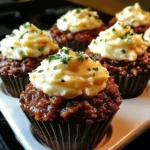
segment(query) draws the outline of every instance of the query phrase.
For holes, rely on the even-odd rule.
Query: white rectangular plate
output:
[[[123,101],[121,105],[120,109],[117,113],[111,124],[112,130],[111,136],[110,137],[106,143],[102,145],[98,145],[95,149],[96,150],[100,149],[103,150],[113,150],[120,149],[130,142],[139,135],[149,128],[150,124],[150,81],[143,93],[143,94],[136,98],[128,99]],[[7,120],[10,126],[16,135],[23,146],[26,150],[48,150],[48,148],[40,144],[34,137],[31,132],[30,128],[30,124],[28,120],[20,108],[19,99],[15,98],[12,98],[12,97],[5,94],[5,89],[0,79],[0,109],[3,114]]]

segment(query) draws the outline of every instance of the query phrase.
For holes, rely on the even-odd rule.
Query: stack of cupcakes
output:
[[[81,8],[77,8],[69,11],[58,19],[56,23],[50,29],[51,35],[53,39],[60,47],[65,46],[72,48],[75,51],[85,51],[85,50],[88,46],[94,37],[95,39],[101,30],[102,31],[106,29],[106,27],[103,22],[99,17],[98,13],[95,11],[91,10],[91,8],[87,8],[83,9]]]
[[[0,76],[9,94],[10,94],[15,97],[19,97],[21,92],[25,89],[25,87],[29,82],[28,73],[30,72],[39,66],[41,61],[46,58],[49,54],[53,54],[57,52],[58,48],[57,44],[53,43],[46,33],[46,32],[39,29],[32,24],[28,22],[20,26],[19,30],[15,29],[11,34],[6,36],[0,43],[0,53],[1,51],[0,58]]]
[[[101,64],[90,59],[87,55],[82,52],[74,52],[67,47],[63,47],[57,54],[49,56],[48,58],[42,61],[41,65],[36,70],[29,74],[30,78],[30,82],[27,86],[24,92],[21,93],[20,99],[21,107],[26,114],[30,121],[34,132],[36,136],[40,138],[40,140],[50,147],[55,150],[73,150],[71,149],[80,150],[84,150],[85,149],[90,150],[94,148],[102,139],[106,132],[109,126],[112,119],[118,110],[121,103],[121,97],[119,92],[118,87],[113,81],[108,72]]]

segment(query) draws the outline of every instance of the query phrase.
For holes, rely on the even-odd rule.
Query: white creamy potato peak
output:
[[[62,96],[68,99],[74,98],[78,96],[94,96],[98,94],[98,92],[104,89],[106,85],[106,82],[108,78],[108,72],[104,66],[103,68],[99,62],[95,62],[87,55],[82,52],[74,52],[68,48],[66,47],[62,47],[57,54],[49,56],[48,58],[42,61],[41,66],[39,66],[36,70],[31,73],[29,73],[31,83],[39,90],[50,96]]]
[[[140,3],[136,3],[132,6],[129,6],[125,8],[120,12],[116,14],[116,18],[118,21],[122,21],[125,25],[129,25],[135,27],[141,26],[150,25],[150,13],[145,11],[146,10],[143,10],[139,4]]]
[[[26,57],[37,57],[43,55],[47,55],[51,53],[52,51],[56,51],[58,50],[58,46],[51,40],[45,31],[39,29],[31,23],[27,22],[19,27],[19,29],[15,29],[10,35],[6,35],[6,36],[0,43],[0,50],[3,56],[5,56],[8,58],[14,59],[17,60],[21,60]]]
[[[69,11],[58,19],[56,24],[59,30],[66,31],[68,30],[74,33],[77,32],[85,30],[91,30],[99,27],[103,24],[102,20],[100,20],[97,12],[95,11],[93,11],[89,8],[81,9],[83,8],[77,8]]]
[[[130,26],[127,26],[125,25],[121,22],[116,22],[115,24],[106,30],[101,32],[97,38],[93,40],[89,46],[90,51],[94,53],[100,54],[103,58],[104,57],[111,59],[116,60],[133,61],[137,59],[138,55],[142,55],[147,50],[148,46],[148,45],[143,39],[142,34],[137,34],[133,32]]]

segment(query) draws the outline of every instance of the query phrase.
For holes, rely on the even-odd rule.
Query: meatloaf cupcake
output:
[[[127,25],[131,26],[135,33],[141,34],[139,33],[144,33],[146,29],[150,27],[150,12],[148,12],[144,10],[140,7],[139,3],[135,3],[133,6],[129,6],[125,8],[120,12],[118,12],[115,16],[109,23],[110,27],[111,26],[117,22],[115,21],[120,21],[124,23],[126,25]]]
[[[1,51],[0,58],[0,76],[7,90],[11,95],[15,97],[19,97],[20,96],[20,92],[24,90],[25,86],[29,83],[28,74],[28,73],[39,66],[41,61],[47,57],[47,55],[52,54],[57,52],[58,48],[58,46],[54,43],[50,39],[46,33],[46,32],[39,29],[32,24],[30,23],[26,23],[22,25],[21,25],[18,31],[16,28],[11,34],[6,36],[0,43],[0,53]]]
[[[104,31],[100,33],[98,37],[90,43],[88,51],[86,52],[94,59],[99,60],[100,63],[105,67],[106,67],[109,72],[111,76],[114,76],[115,82],[119,85],[119,89],[124,99],[125,98],[132,98],[140,95],[143,91],[150,77],[150,56],[148,52],[147,53],[148,44],[143,39],[142,34],[137,34],[133,32],[130,26],[127,26],[120,22],[117,22],[115,25]]]
[[[32,127],[35,135],[43,142],[54,150],[86,150],[90,150],[94,148],[101,140],[106,132],[109,125],[116,112],[118,111],[121,100],[120,94],[117,86],[111,77],[109,77],[108,72],[99,62],[95,62],[86,55],[81,52],[74,52],[68,48],[64,47],[55,55],[48,56],[48,59],[43,60],[40,66],[35,70],[31,73],[29,73],[30,79],[31,82],[27,85],[25,91],[21,93],[20,99],[21,107],[31,122]]]
[[[69,47],[76,51],[82,50],[83,51],[86,49],[92,40],[92,39],[97,37],[98,33],[106,28],[104,25],[103,21],[100,19],[98,13],[95,11],[93,11],[89,8],[81,9],[83,8],[77,8],[69,11],[58,19],[56,23],[56,24],[53,25],[50,30],[52,37],[53,38],[55,42],[57,42],[60,47],[65,46]]]

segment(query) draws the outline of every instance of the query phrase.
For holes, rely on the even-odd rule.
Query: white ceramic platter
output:
[[[99,145],[97,147],[95,150],[117,150],[122,148],[131,141],[150,127],[150,81],[142,95],[136,98],[126,100],[125,99],[121,105],[120,109],[117,113],[111,124],[111,133],[110,138],[105,141]],[[3,85],[0,80],[0,109],[3,114],[7,120],[12,129],[23,146],[26,150],[48,150],[48,148],[40,144],[35,138],[32,134],[30,128],[30,124],[26,117],[20,108],[19,100],[16,98],[12,98],[12,97],[5,94],[5,90]]]

